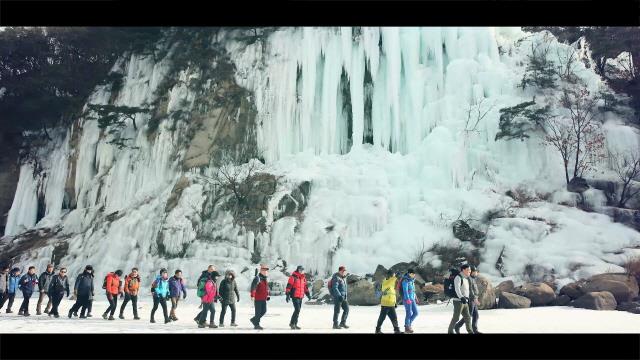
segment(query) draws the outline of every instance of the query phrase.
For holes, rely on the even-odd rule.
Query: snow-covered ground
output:
[[[130,303],[125,311],[125,320],[106,321],[100,316],[107,307],[107,302],[102,300],[94,302],[93,318],[85,319],[69,319],[66,315],[74,301],[64,299],[60,309],[61,318],[55,319],[44,315],[35,317],[35,301],[31,301],[32,317],[26,318],[15,315],[22,299],[16,299],[13,314],[0,313],[0,333],[44,333],[64,331],[68,333],[180,333],[203,332],[256,333],[248,319],[253,315],[253,308],[246,297],[238,304],[237,328],[229,328],[230,312],[224,317],[227,327],[215,329],[198,329],[193,319],[199,311],[196,298],[188,298],[186,302],[180,304],[177,313],[178,321],[166,325],[161,321],[162,317],[161,307],[154,318],[159,322],[154,324],[148,323],[152,304],[150,297],[142,299],[138,305],[141,320],[132,320],[132,312]],[[539,307],[536,308],[508,310],[504,309],[480,311],[479,330],[484,333],[637,333],[640,329],[640,315],[617,311],[598,311],[578,309],[569,307]],[[300,315],[299,325],[303,329],[296,332],[315,333],[370,333],[374,331],[379,311],[379,306],[351,306],[348,320],[349,330],[331,330],[333,305],[308,305],[304,304]],[[414,323],[414,332],[419,333],[446,333],[453,309],[451,304],[419,306],[420,315]],[[275,297],[269,302],[267,314],[260,324],[266,329],[260,332],[277,333],[285,333],[292,332],[288,325],[293,308],[280,297]],[[401,326],[404,320],[404,309],[400,305],[397,310]],[[388,318],[383,325],[383,332],[393,332]],[[219,318],[220,305],[216,304],[216,325]]]

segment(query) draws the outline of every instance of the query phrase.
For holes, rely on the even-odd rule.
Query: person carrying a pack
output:
[[[133,267],[130,274],[125,277],[124,284],[124,300],[120,308],[119,318],[124,320],[124,310],[128,302],[131,301],[132,308],[133,310],[134,320],[139,320],[138,312],[137,303],[138,296],[141,279],[138,273],[138,269]]]
[[[389,317],[394,329],[394,334],[400,334],[402,333],[399,328],[395,309],[397,306],[397,301],[396,288],[397,278],[392,270],[388,270],[386,276],[385,280],[383,280],[380,290],[381,292],[381,311],[377,323],[375,333],[378,334],[382,334],[381,327],[386,317]]]
[[[289,325],[292,330],[297,330],[301,329],[298,325],[298,320],[304,296],[306,295],[309,300],[311,299],[303,266],[299,265],[289,278],[285,291],[286,298],[286,302],[292,301],[294,309]]]
[[[44,313],[48,313],[51,308],[52,304],[52,300],[48,292],[49,287],[52,279],[54,275],[54,264],[48,264],[46,270],[40,275],[38,284],[39,292],[39,296],[36,309],[36,315],[42,315],[41,306],[44,299],[46,296],[48,299],[48,301],[44,311]]]
[[[66,292],[66,296],[69,297],[70,291],[68,279],[67,275],[67,269],[63,267],[59,271],[59,273],[51,278],[49,287],[47,291],[53,303],[49,316],[54,316],[55,318],[59,318],[58,307]]]
[[[250,320],[256,330],[260,330],[264,329],[260,325],[260,319],[267,313],[267,303],[270,299],[268,281],[268,265],[262,264],[259,272],[252,282],[251,287],[251,299],[254,304],[255,314]]]
[[[333,329],[350,328],[345,324],[349,313],[349,308],[347,296],[347,285],[346,281],[347,271],[345,266],[340,266],[338,270],[328,282],[328,288],[333,299],[334,304],[333,321]],[[337,323],[341,308],[343,311],[340,324]]]
[[[118,295],[122,293],[121,286],[121,282],[122,270],[117,270],[114,272],[112,272],[107,275],[103,283],[103,287],[106,291],[106,296],[109,303],[109,307],[105,311],[102,316],[106,320],[108,314],[108,320],[116,320],[113,316],[117,308]]]
[[[80,318],[85,318],[91,315],[85,315],[85,311],[90,310],[90,302],[94,295],[93,274],[93,268],[91,265],[87,265],[82,273],[76,278],[74,286],[74,295],[76,298],[76,302],[69,311],[68,316],[70,319],[82,307]]]
[[[204,271],[202,271],[202,272],[196,283],[199,284],[200,284],[201,280],[211,278],[213,272],[216,271],[216,267],[213,265],[209,265],[207,269]]]
[[[2,267],[0,267],[0,308],[1,310],[5,302],[8,298],[8,294],[9,272],[9,267],[6,265],[2,265]]]
[[[150,317],[150,322],[155,324],[154,315],[159,305],[161,305],[163,310],[164,319],[165,324],[169,323],[171,320],[168,315],[166,302],[170,297],[168,279],[168,271],[163,268],[152,284],[151,291],[153,295],[153,306]]]
[[[12,269],[8,277],[7,292],[6,298],[7,302],[7,308],[6,313],[12,313],[11,307],[12,307],[18,287],[21,276],[20,277],[21,271],[18,267]]]
[[[416,299],[415,288],[415,271],[412,269],[408,269],[407,273],[400,279],[400,292],[401,296],[405,309],[405,332],[410,334],[414,332],[412,328],[412,322],[416,319],[418,315],[418,311]]]
[[[218,294],[216,281],[219,274],[218,272],[214,270],[205,277],[203,279],[202,275],[198,285],[198,290],[197,294],[201,299],[202,310],[195,319],[199,328],[204,328],[206,323],[207,313],[210,312],[210,317],[209,328],[218,328],[214,321],[215,317],[215,302],[217,302]]]
[[[453,283],[455,294],[451,293],[450,292],[454,306],[454,312],[448,330],[449,335],[454,333],[454,328],[458,321],[461,313],[468,333],[473,335],[473,331],[471,325],[469,310],[469,299],[470,295],[468,278],[471,272],[469,264],[465,264],[460,267],[461,272],[454,276]],[[450,280],[445,286],[445,292],[450,282]]]
[[[30,297],[31,297],[35,289],[35,286],[39,283],[38,278],[36,274],[36,270],[35,266],[29,266],[27,274],[23,275],[19,282],[19,287],[22,292],[23,296],[23,301],[19,310],[18,315],[30,316],[28,309]]]
[[[477,328],[478,316],[479,318],[478,310],[480,293],[477,284],[477,277],[479,273],[478,269],[472,265],[469,279],[470,290],[469,305],[471,318],[472,328],[474,334],[478,334],[480,333]],[[455,332],[459,335],[461,326],[464,324],[464,318],[456,324],[455,328]]]
[[[220,316],[219,321],[219,326],[224,328],[224,320],[226,312],[226,309],[228,306],[231,310],[231,322],[230,326],[235,327],[238,325],[235,323],[236,313],[236,308],[235,303],[240,300],[238,288],[235,279],[235,272],[232,270],[227,270],[225,273],[225,278],[221,281],[219,290],[222,301],[221,307],[222,307]]]
[[[183,279],[182,278],[182,270],[176,270],[174,275],[169,280],[169,285],[171,301],[171,306],[170,317],[173,321],[177,321],[178,319],[175,314],[181,295],[182,295],[183,299],[186,299],[187,294]]]

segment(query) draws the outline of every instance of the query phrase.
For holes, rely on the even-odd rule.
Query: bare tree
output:
[[[627,201],[628,201],[640,193],[640,186],[633,187],[634,183],[640,182],[640,152],[636,151],[637,152],[623,154],[619,153],[609,153],[609,157],[612,163],[613,170],[615,171],[623,186],[618,205],[618,207],[625,207]]]
[[[476,105],[470,105],[467,109],[467,117],[465,127],[465,133],[474,132],[478,132],[477,128],[480,121],[482,121],[487,115],[495,106],[495,102],[489,105],[485,106],[484,105],[486,98],[482,98]]]
[[[544,143],[553,147],[559,152],[562,158],[565,172],[565,178],[568,185],[569,181],[570,181],[568,168],[571,155],[574,151],[576,142],[570,127],[563,121],[554,117],[549,119],[546,124],[545,131]]]
[[[571,47],[565,52],[562,51],[560,47],[556,47],[557,72],[559,77],[563,80],[570,83],[575,83],[577,80],[575,73],[576,68],[578,64],[578,53],[575,48]]]

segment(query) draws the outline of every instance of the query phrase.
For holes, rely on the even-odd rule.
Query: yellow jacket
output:
[[[396,283],[397,279],[395,276],[391,276],[390,278],[383,280],[381,288],[382,293],[381,302],[381,306],[385,306],[390,307],[396,305]]]

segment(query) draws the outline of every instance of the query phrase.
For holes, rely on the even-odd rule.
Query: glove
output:
[[[290,297],[288,294],[286,297],[286,302],[288,303],[290,301]]]
[[[266,300],[269,301],[270,301],[270,297],[267,297]]]
[[[409,305],[412,304],[412,300],[407,299],[406,301],[405,299],[405,304]]]
[[[468,304],[468,299],[465,297],[461,297],[463,298],[460,298],[461,303],[464,304]]]
[[[306,295],[309,301],[310,299],[311,301],[311,297],[310,294],[306,294]]]
[[[237,298],[237,302],[241,301],[240,300],[239,295]]]
[[[186,299],[186,295],[187,297],[186,293],[183,293],[183,300]]]

